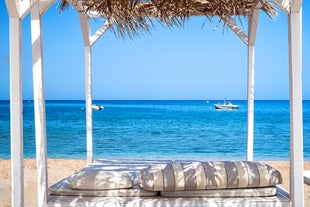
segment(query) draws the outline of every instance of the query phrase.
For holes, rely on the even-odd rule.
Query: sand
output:
[[[66,177],[77,171],[82,168],[86,165],[86,160],[76,160],[54,159],[48,159],[48,170],[49,186]],[[25,206],[32,207],[37,205],[37,192],[36,161],[33,159],[25,159],[24,167],[25,181],[24,185],[25,189]],[[0,207],[6,207],[11,206],[11,160],[0,160]],[[285,161],[268,161],[267,163],[279,170],[281,173],[284,181],[282,186],[286,189],[289,189],[289,162]],[[305,200],[305,206],[310,206],[310,186],[304,184]],[[310,162],[304,162],[304,170],[310,170]]]

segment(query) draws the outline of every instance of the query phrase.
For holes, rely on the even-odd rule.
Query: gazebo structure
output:
[[[137,1],[117,0],[113,1],[91,0],[65,0],[79,12],[80,21],[84,44],[85,61],[86,95],[87,163],[93,163],[92,142],[92,111],[91,60],[91,46],[110,28],[117,28],[123,34],[137,31],[141,28],[148,30],[147,22],[154,18],[169,24],[181,23],[184,18],[201,15],[206,16],[218,16],[226,25],[232,29],[248,47],[248,114],[247,137],[247,160],[253,160],[254,103],[254,60],[255,40],[260,11],[264,11],[271,16],[275,14],[274,3],[288,15],[289,57],[290,99],[290,193],[291,205],[295,207],[304,206],[303,173],[303,135],[302,112],[302,56],[301,52],[302,42],[301,36],[302,32],[302,0],[275,0],[271,1],[263,0],[218,1],[198,0],[176,1],[167,0]],[[12,184],[12,206],[24,206],[23,135],[22,92],[21,21],[30,11],[31,15],[31,26],[33,70],[33,80],[35,112],[35,128],[38,175],[38,206],[54,206],[49,202],[48,187],[46,141],[46,128],[43,65],[42,46],[42,16],[55,0],[5,0],[10,19],[10,82],[11,136]],[[103,17],[108,21],[96,32],[90,35],[90,24],[89,19],[95,17]],[[233,20],[239,16],[246,16],[248,20],[248,29],[247,34],[241,30]]]

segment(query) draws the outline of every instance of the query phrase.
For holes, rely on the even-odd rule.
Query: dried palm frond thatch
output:
[[[273,4],[273,0],[70,0],[82,2],[84,13],[95,12],[99,16],[107,19],[114,32],[123,36],[128,35],[130,36],[148,31],[154,26],[154,21],[158,21],[162,24],[169,26],[178,25],[183,25],[188,18],[192,16],[205,16],[211,19],[216,16],[223,20],[229,18],[235,19],[243,16],[248,17],[252,12],[254,7],[259,3],[261,4],[261,8],[266,14],[272,18],[276,16],[277,12]],[[62,0],[61,5],[61,9],[66,8],[66,0]]]

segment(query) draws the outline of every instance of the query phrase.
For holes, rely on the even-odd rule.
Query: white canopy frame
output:
[[[9,14],[10,22],[10,84],[11,136],[12,192],[12,206],[24,206],[23,134],[22,97],[22,72],[21,37],[22,33],[21,28],[21,20],[31,11],[31,29],[33,53],[33,74],[35,113],[36,147],[37,154],[38,186],[38,206],[46,206],[48,201],[48,186],[46,142],[46,128],[45,107],[44,88],[42,38],[42,16],[55,0],[6,0],[7,9]],[[275,0],[276,4],[288,15],[289,21],[288,20],[289,29],[288,33],[289,39],[289,67],[290,89],[290,194],[292,202],[292,206],[297,207],[304,206],[303,175],[303,133],[302,110],[302,40],[301,36],[302,32],[302,0]],[[248,97],[247,146],[247,160],[253,160],[254,120],[254,51],[256,32],[261,4],[258,0],[249,19],[248,36],[236,25],[229,19],[224,20],[227,24],[240,38],[248,47]],[[89,17],[84,14],[77,4],[71,4],[78,10],[84,43],[85,61],[86,97],[87,159],[88,164],[93,162],[92,135],[92,108],[91,57],[91,47],[105,32],[109,28],[106,22],[94,35],[90,35],[90,28]],[[73,1],[70,3],[75,3],[78,1]]]

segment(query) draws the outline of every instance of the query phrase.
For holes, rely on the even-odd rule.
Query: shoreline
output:
[[[48,159],[48,186],[49,186],[70,175],[82,168],[87,164],[86,160],[76,159]],[[37,184],[36,159],[26,158],[24,161],[24,180],[25,178],[24,187],[25,196],[24,201],[25,206],[37,206]],[[11,206],[11,159],[0,159],[0,183],[3,185],[0,185],[0,207],[7,207]],[[272,166],[277,169],[281,172],[283,178],[283,182],[282,187],[287,190],[289,189],[289,161],[259,161],[265,163],[266,163]],[[310,186],[304,184],[304,190],[305,206],[310,206]],[[310,170],[310,161],[304,161],[304,170]]]
[[[120,160],[189,160],[210,161],[220,161],[231,160],[233,161],[244,160],[246,159],[244,155],[239,157],[225,157],[213,156],[215,157],[210,156],[205,158],[189,156],[173,156],[169,157],[161,156],[151,156],[147,157],[143,156],[121,156],[115,155],[117,156],[105,156],[102,158],[95,158],[95,160],[97,159]],[[254,161],[265,162],[289,162],[289,159],[285,159],[281,157],[273,157],[271,160],[269,156],[268,159],[264,159],[264,157],[254,157]],[[86,160],[86,156],[84,157],[56,157],[50,156],[46,159],[51,160],[63,160],[82,161]],[[0,155],[0,161],[9,161],[12,159],[9,157],[1,157]],[[36,160],[36,157],[24,157],[24,160]],[[310,162],[310,158],[304,158],[304,163]]]

